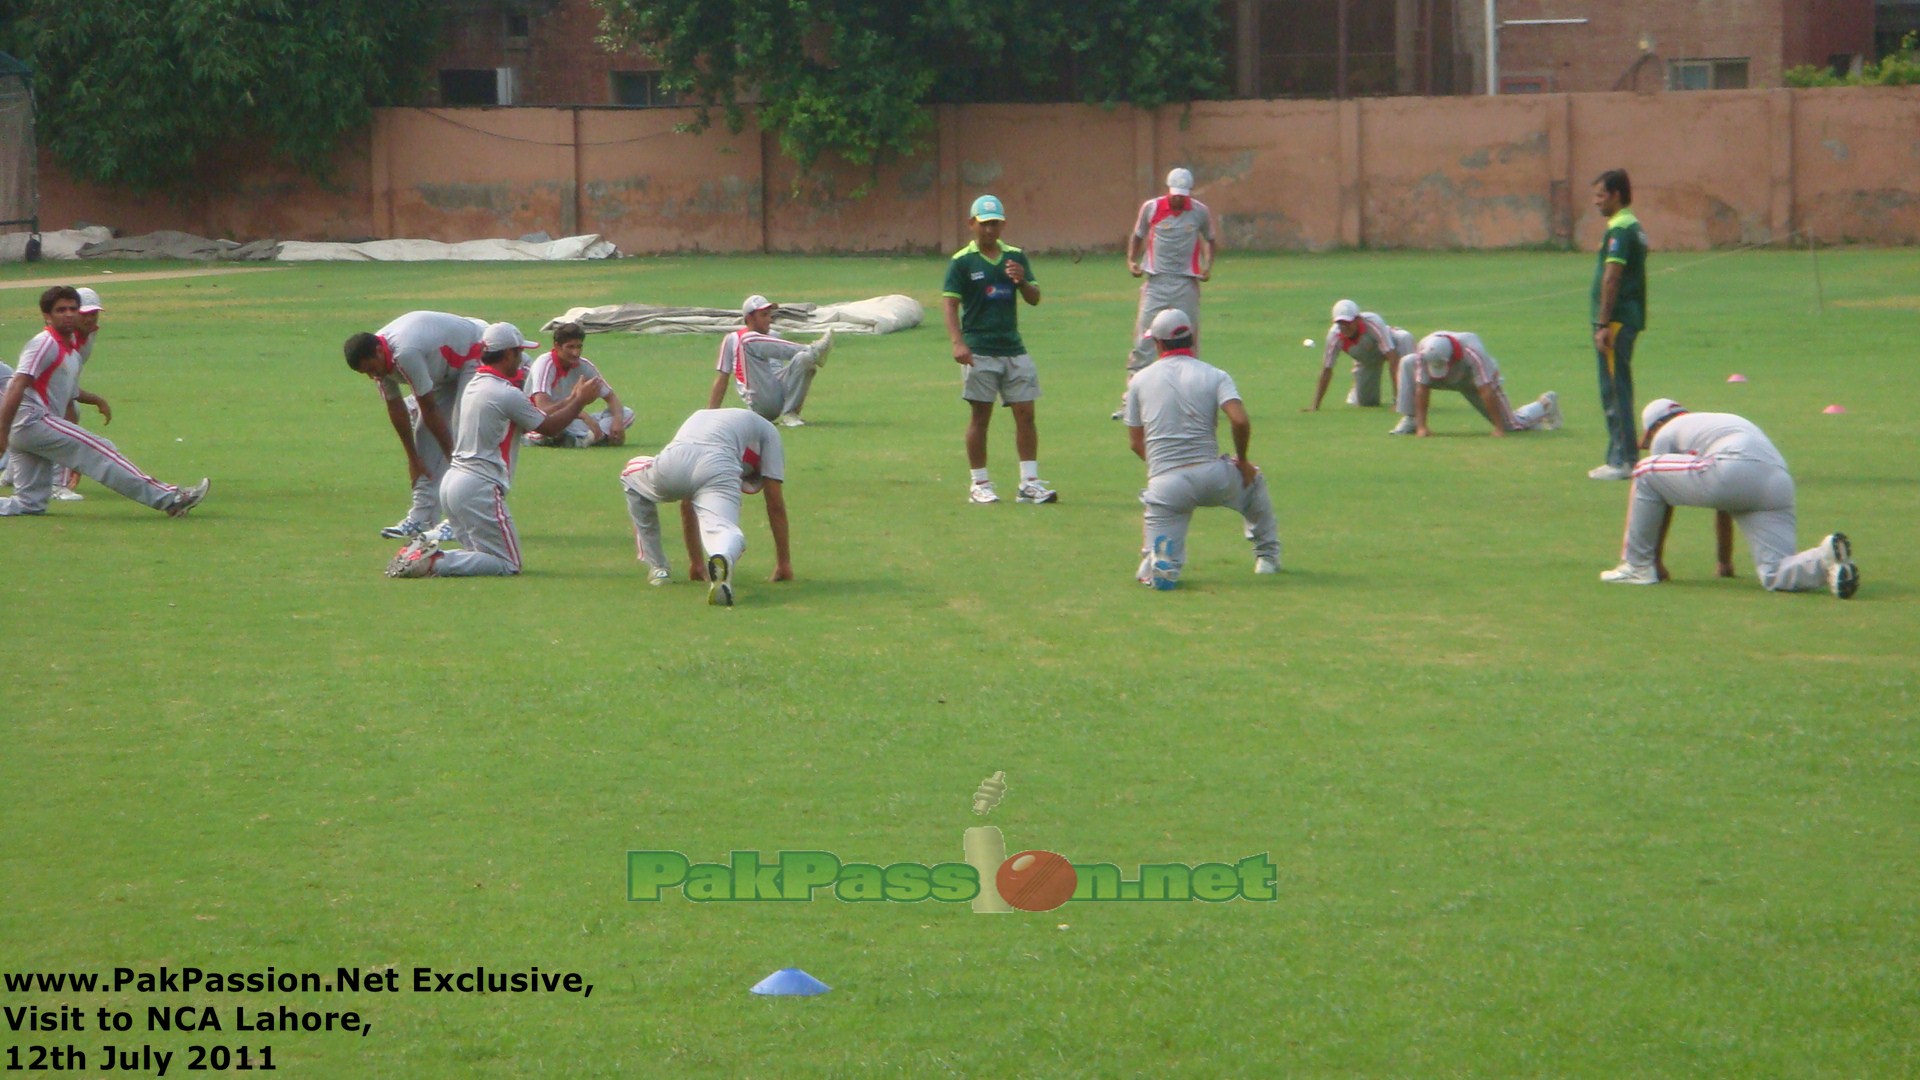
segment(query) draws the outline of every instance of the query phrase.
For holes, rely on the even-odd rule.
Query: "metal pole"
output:
[[[1490,96],[1497,94],[1498,50],[1496,0],[1484,0],[1486,71],[1486,93]]]

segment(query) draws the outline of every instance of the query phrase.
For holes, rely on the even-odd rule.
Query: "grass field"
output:
[[[1116,256],[1035,259],[1047,300],[1021,317],[1043,380],[1041,469],[1063,495],[1055,507],[968,505],[957,372],[938,324],[939,259],[672,258],[585,265],[310,266],[228,276],[98,283],[109,309],[86,383],[116,408],[109,436],[163,479],[215,481],[207,504],[176,522],[86,484],[87,501],[0,524],[9,620],[0,971],[109,973],[114,967],[296,972],[398,967],[400,993],[7,992],[7,1007],[83,1005],[81,1032],[8,1031],[9,1046],[122,1047],[267,1046],[285,1076],[1901,1076],[1920,1067],[1920,737],[1916,733],[1914,333],[1920,265],[1907,249],[1820,256],[1783,252],[1658,256],[1638,392],[1754,418],[1794,466],[1803,545],[1845,529],[1865,579],[1855,600],[1763,592],[1740,540],[1735,581],[1713,578],[1710,514],[1678,515],[1662,588],[1600,585],[1616,561],[1627,486],[1586,480],[1605,449],[1584,308],[1591,254],[1226,256],[1206,294],[1206,358],[1235,374],[1281,517],[1286,573],[1257,578],[1233,514],[1201,512],[1182,589],[1158,594],[1134,584],[1142,468],[1111,421],[1135,290]],[[760,501],[749,499],[738,608],[708,609],[700,586],[644,587],[616,478],[626,455],[656,449],[706,394],[716,337],[595,337],[587,350],[640,415],[631,450],[526,453],[511,500],[528,564],[519,580],[387,581],[378,531],[405,509],[405,467],[373,390],[340,363],[340,340],[417,307],[539,324],[572,305],[633,301],[733,305],[748,292],[820,302],[907,291],[929,307],[930,326],[885,338],[842,338],[787,446],[796,582],[774,586]],[[1012,792],[991,817],[1010,845],[1132,866],[1270,856],[1279,871],[1276,903],[1073,903],[1050,913],[976,917],[962,904],[628,902],[626,852],[827,849],[848,862],[957,862],[975,784],[998,769]],[[1500,360],[1515,402],[1558,389],[1566,430],[1494,441],[1457,395],[1437,396],[1434,440],[1389,439],[1390,412],[1340,406],[1306,416],[1330,302],[1348,295],[1411,330],[1476,330]],[[592,995],[412,993],[407,971],[579,971]],[[235,1032],[232,1008],[360,1011],[368,1034]],[[760,999],[747,987],[783,966],[801,966],[835,988],[819,999]],[[34,288],[0,289],[0,335],[10,350],[39,328]],[[221,1033],[148,1032],[148,1006],[217,1006]],[[996,480],[1014,479],[1011,422],[1001,414],[990,441]],[[98,1032],[100,1006],[134,1011],[130,1032]],[[71,269],[45,265],[0,268],[0,286]]]

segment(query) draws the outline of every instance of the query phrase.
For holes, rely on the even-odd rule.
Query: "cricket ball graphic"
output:
[[[1073,894],[1077,886],[1077,874],[1071,863],[1061,854],[1043,850],[1028,850],[1014,855],[1001,864],[996,875],[997,889],[1006,903],[1015,909],[1037,912],[1048,911],[1063,905]]]

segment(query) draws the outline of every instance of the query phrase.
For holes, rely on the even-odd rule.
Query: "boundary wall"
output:
[[[1191,168],[1228,249],[1592,247],[1602,228],[1590,205],[1590,180],[1610,166],[1630,169],[1638,213],[1661,251],[1806,241],[1920,244],[1920,87],[1204,103],[1151,110],[1074,105],[976,105],[933,108],[934,132],[917,156],[876,169],[825,160],[803,175],[767,132],[676,132],[691,109],[387,109],[343,148],[327,185],[236,151],[184,196],[140,196],[71,180],[42,153],[42,227],[105,223],[128,235],[166,228],[227,239],[357,240],[402,237],[441,240],[602,233],[625,253],[950,251],[964,244],[967,203],[989,189],[1007,202],[1010,241],[1037,250],[1120,248],[1139,208],[1175,164]]]

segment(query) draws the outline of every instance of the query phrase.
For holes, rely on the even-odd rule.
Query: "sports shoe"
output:
[[[815,369],[819,370],[824,368],[826,358],[832,349],[834,342],[834,331],[829,329],[810,347],[813,351]]]
[[[1851,560],[1851,545],[1844,533],[1834,533],[1826,537],[1822,544],[1822,556],[1825,563],[1829,589],[1837,599],[1850,599],[1858,589],[1860,577],[1858,569]]]
[[[71,502],[84,501],[85,496],[71,488],[55,488],[51,494],[51,498],[56,501]]]
[[[454,543],[456,539],[454,528],[449,519],[443,519],[436,528],[426,531],[423,535],[438,543]]]
[[[1000,501],[991,481],[983,481],[971,484],[968,500],[976,504],[987,504],[996,503]]]
[[[1632,479],[1632,468],[1608,464],[1604,464],[1589,471],[1587,475],[1592,479],[1606,481]]]
[[[1159,591],[1168,591],[1174,589],[1178,584],[1180,569],[1171,559],[1171,540],[1165,536],[1159,536],[1154,539],[1149,560],[1149,582],[1152,588]]]
[[[432,575],[434,562],[440,555],[437,543],[426,536],[416,536],[391,559],[385,570],[385,576],[392,578],[422,578]]]
[[[1049,488],[1044,481],[1037,478],[1022,483],[1018,489],[1016,501],[1021,503],[1048,504],[1056,502],[1058,498],[1058,493]]]
[[[379,535],[385,539],[398,539],[409,540],[422,536],[426,531],[425,527],[408,518],[394,525],[382,529]]]
[[[1612,570],[1603,572],[1599,575],[1601,582],[1638,585],[1654,585],[1659,583],[1658,573],[1653,566],[1636,566],[1624,561]]]
[[[523,437],[523,444],[530,446],[544,446],[551,445],[547,439],[537,432],[528,432]]]
[[[1124,408],[1120,409],[1116,409],[1109,417],[1110,420],[1119,421],[1124,419]]]
[[[1265,575],[1278,574],[1281,568],[1278,560],[1266,557],[1257,557],[1254,569],[1255,575]]]
[[[178,489],[173,500],[166,508],[166,513],[172,517],[183,516],[205,498],[210,489],[210,480],[204,477],[198,484],[190,488]]]
[[[656,587],[668,584],[670,580],[670,572],[664,568],[653,568],[648,575],[648,585]]]
[[[1351,406],[1358,406],[1357,389],[1348,389],[1345,399],[1345,404]]]
[[[1150,552],[1143,551],[1141,560],[1136,572],[1136,580],[1140,585],[1153,587],[1152,570],[1152,556]]]
[[[781,426],[789,428],[794,428],[807,426],[807,422],[802,419],[799,415],[792,413],[787,413],[779,417],[776,422]]]
[[[731,565],[726,556],[719,554],[710,555],[707,563],[708,591],[708,603],[712,606],[733,606],[734,594],[730,581]]]
[[[1409,416],[1402,416],[1398,423],[1387,433],[1391,435],[1410,435],[1417,433],[1417,426],[1413,418]]]
[[[1549,391],[1542,394],[1538,400],[1544,407],[1545,412],[1540,425],[1544,430],[1559,430],[1563,422],[1563,418],[1556,392]]]

